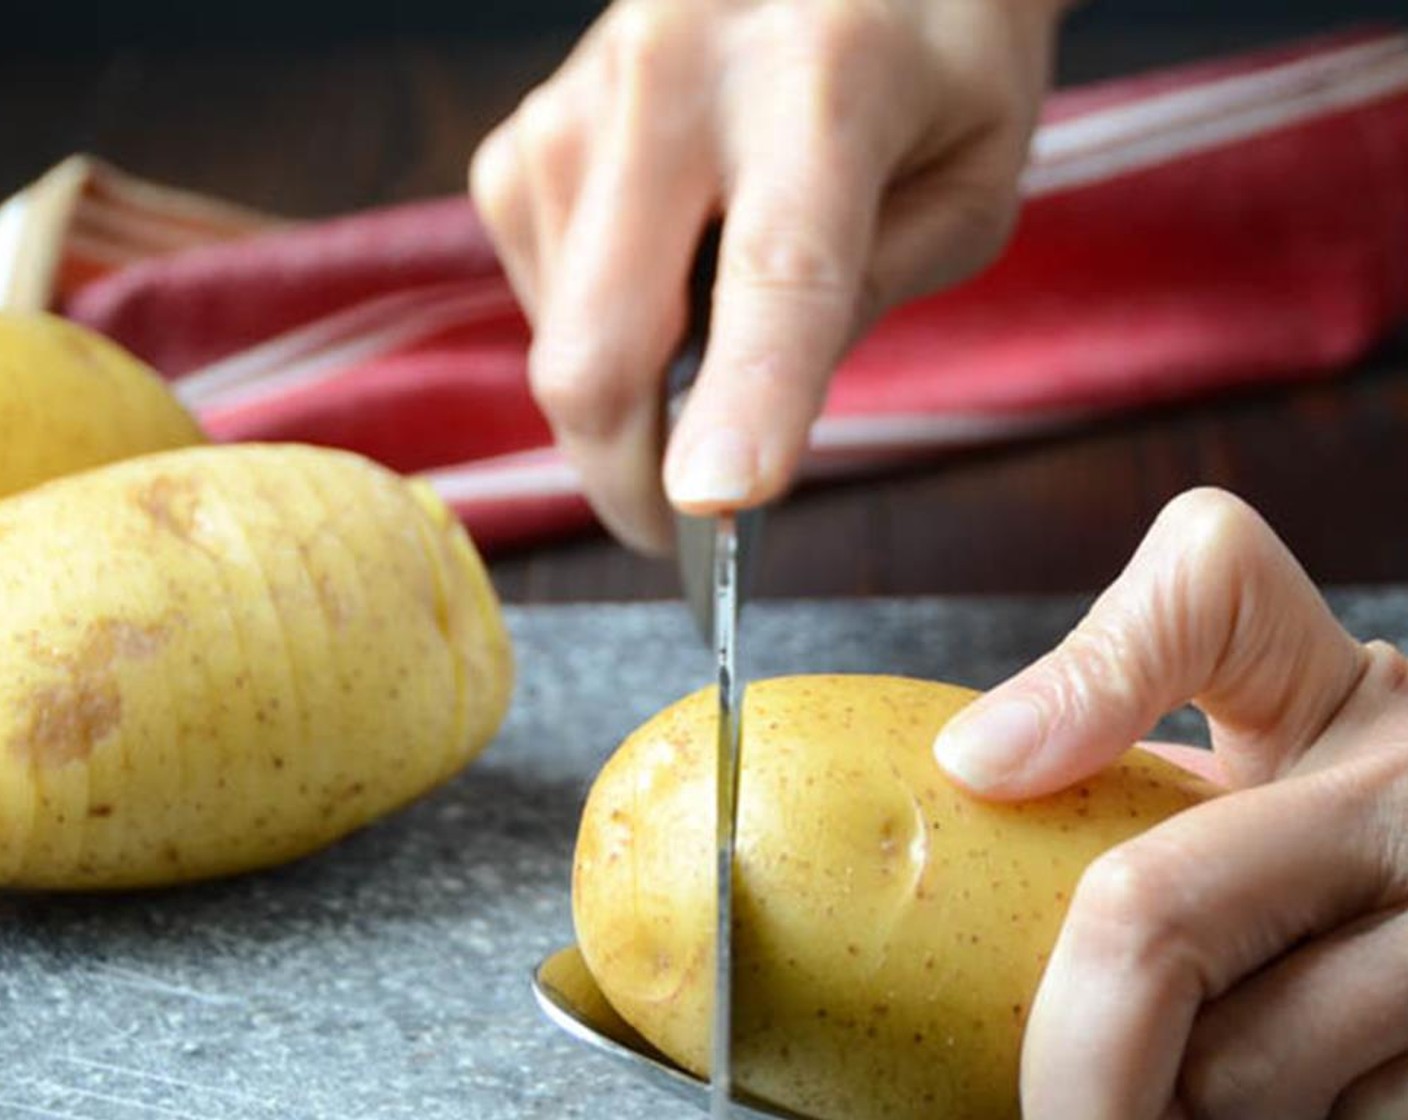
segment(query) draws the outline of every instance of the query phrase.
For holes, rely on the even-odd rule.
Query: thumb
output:
[[[1224,769],[1234,785],[1256,784],[1288,769],[1320,733],[1363,673],[1364,649],[1341,628],[1303,570],[1262,519],[1241,500],[1218,490],[1200,489],[1179,496],[1164,508],[1123,573],[1057,648],[968,707],[942,730],[935,743],[936,760],[955,780],[980,795],[1004,800],[1038,796],[1061,789],[1099,770],[1144,736],[1164,713],[1192,700],[1209,716]]]

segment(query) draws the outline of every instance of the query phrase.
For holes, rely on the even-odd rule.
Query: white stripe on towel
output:
[[[824,417],[816,423],[801,473],[804,479],[820,479],[839,473],[892,465],[907,458],[939,449],[957,449],[989,442],[996,438],[1030,435],[1072,423],[1090,415],[1086,410],[1053,409],[1040,412],[946,413]],[[537,498],[581,496],[582,490],[578,474],[555,448],[541,448],[428,470],[420,474],[448,504],[459,507]]]
[[[24,241],[28,201],[26,192],[20,192],[0,206],[0,309],[10,304],[14,288],[17,284],[21,263],[21,251]]]
[[[1264,135],[1408,90],[1408,37],[1397,36],[1365,47],[1290,64],[1265,72],[1181,90],[1132,104],[1116,106],[1041,127],[1033,140],[1033,159],[1022,179],[1024,194],[1037,196],[1101,181],[1199,152]]]
[[[478,292],[459,282],[393,293],[352,307],[272,339],[180,378],[175,385],[176,394],[189,407],[202,410],[230,407],[321,382],[350,365],[365,362],[422,341],[450,327],[495,318],[513,311],[517,306],[507,286],[496,282]]]

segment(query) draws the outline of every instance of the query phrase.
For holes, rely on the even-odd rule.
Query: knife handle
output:
[[[700,238],[689,277],[687,319],[685,333],[668,372],[667,384],[668,416],[669,427],[673,428],[686,394],[696,381],[707,348],[721,236],[721,224],[714,220],[705,229]]]

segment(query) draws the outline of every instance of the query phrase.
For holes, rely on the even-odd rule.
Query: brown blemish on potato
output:
[[[89,665],[109,665],[117,658],[143,660],[152,657],[164,647],[170,636],[169,624],[143,625],[123,620],[107,618],[98,620],[91,625],[86,640],[81,646],[78,659]]]
[[[194,543],[194,538],[201,495],[199,487],[193,479],[166,475],[159,475],[133,491],[133,501],[159,528],[186,542]]]
[[[879,846],[882,861],[888,863],[896,859],[901,853],[901,844],[897,834],[899,827],[893,819],[887,819],[882,822],[880,829]]]
[[[71,654],[56,653],[46,646],[43,660],[58,669],[60,678],[35,686],[19,700],[19,729],[8,744],[12,755],[41,766],[55,768],[88,758],[97,744],[115,731],[121,721],[122,701],[114,674],[114,663],[120,659],[144,660],[156,655],[169,639],[169,627],[142,625],[118,619],[99,619],[89,625]]]
[[[121,698],[114,681],[109,677],[90,681],[71,680],[32,689],[23,704],[25,713],[20,730],[11,742],[12,753],[24,759],[52,769],[88,758],[95,744],[115,729],[121,718]]]

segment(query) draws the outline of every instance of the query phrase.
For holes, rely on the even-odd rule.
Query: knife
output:
[[[711,1034],[710,1120],[729,1120],[732,1100],[733,986],[732,904],[739,775],[743,684],[737,670],[738,622],[744,595],[742,580],[760,528],[760,512],[753,510],[713,517],[676,516],[677,555],[685,595],[704,641],[713,648],[718,686],[718,727],[716,777],[716,852],[715,979]],[[698,373],[707,344],[719,242],[719,227],[714,223],[701,238],[690,280],[690,305],[686,337],[671,368],[669,378],[669,421],[672,426]]]

